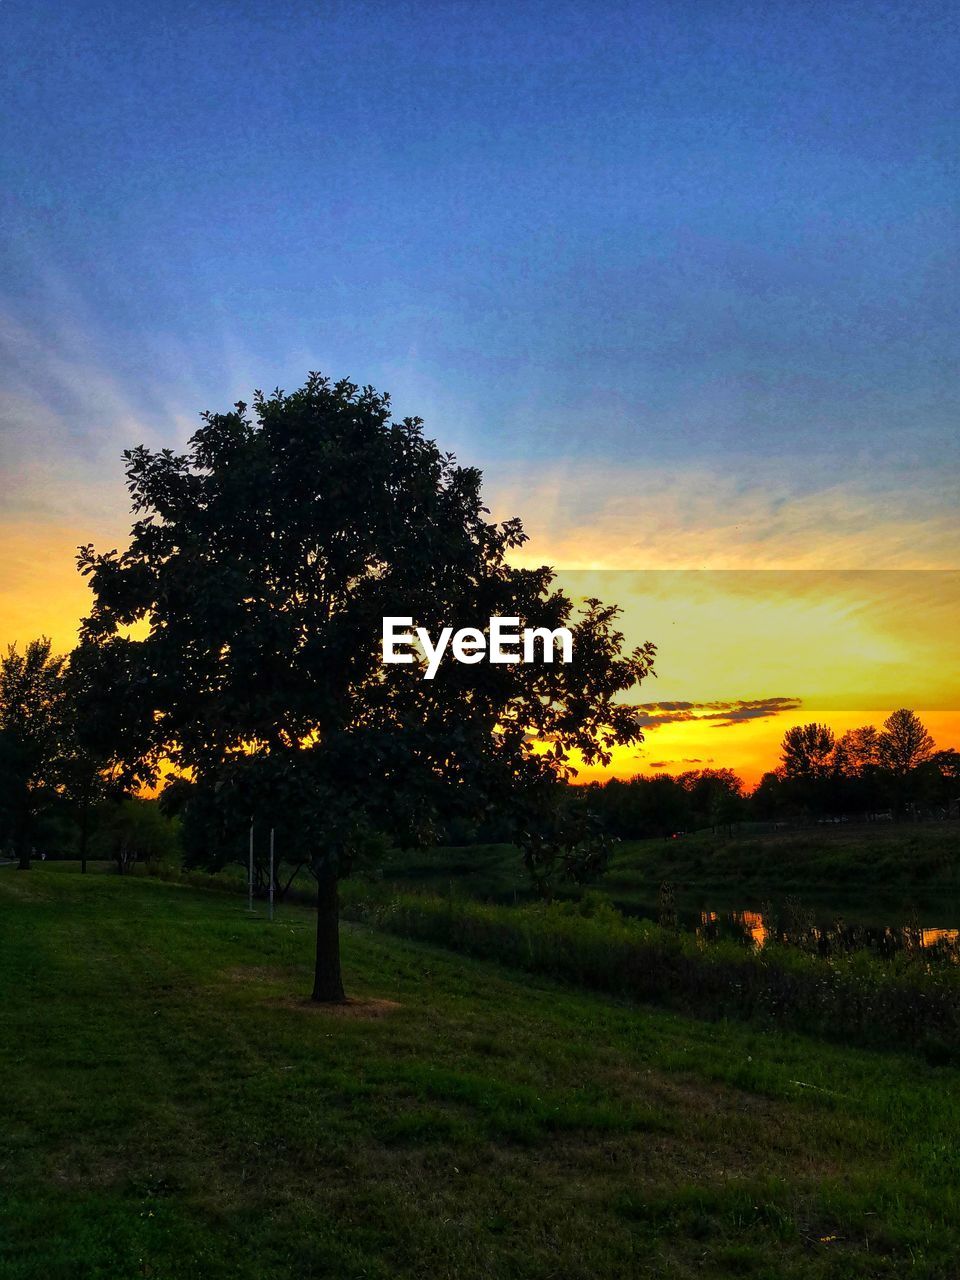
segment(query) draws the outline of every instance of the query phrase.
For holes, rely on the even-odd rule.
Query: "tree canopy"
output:
[[[135,447],[124,455],[136,520],[127,550],[102,553],[82,547],[78,563],[91,582],[95,601],[82,633],[107,663],[126,671],[123,705],[144,729],[140,759],[155,762],[164,754],[234,814],[291,824],[318,885],[318,958],[315,998],[342,995],[335,941],[336,882],[371,831],[408,844],[428,840],[439,815],[498,807],[510,813],[518,838],[535,831],[553,782],[570,774],[575,751],[589,762],[609,760],[614,745],[640,740],[640,712],[621,699],[653,670],[652,643],[624,652],[615,607],[590,599],[579,608],[555,584],[551,568],[516,569],[507,558],[527,540],[519,519],[493,522],[481,500],[481,476],[425,437],[420,419],[391,420],[389,396],[312,373],[302,389],[261,395],[225,414],[207,413],[184,453]],[[433,681],[423,681],[420,664],[383,666],[379,641],[384,616],[411,616],[433,633],[450,624],[487,631],[490,617],[518,617],[524,627],[570,627],[574,640],[571,663],[444,665]],[[565,846],[560,839],[528,841],[528,859],[541,871]],[[145,622],[147,634],[134,639],[128,629]]]

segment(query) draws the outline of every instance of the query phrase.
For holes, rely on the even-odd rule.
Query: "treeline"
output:
[[[585,786],[585,798],[611,836],[632,839],[664,837],[708,827],[720,832],[745,822],[803,822],[846,819],[872,821],[957,817],[960,798],[960,753],[953,749],[940,750],[918,716],[907,708],[892,712],[881,728],[862,726],[837,737],[827,725],[815,723],[791,727],[783,736],[779,767],[765,774],[752,793],[748,793],[740,777],[730,769],[706,769],[675,775],[655,774]]]
[[[0,661],[0,855],[24,865],[41,856],[113,859],[121,873],[138,860],[184,860],[188,866],[212,867],[246,859],[247,819],[239,815],[230,830],[212,818],[207,791],[180,780],[165,792],[161,803],[141,798],[130,733],[122,724],[122,708],[104,708],[78,648],[69,658],[54,656],[48,640],[31,641],[22,654],[11,648]],[[605,863],[604,838],[637,839],[663,837],[709,828],[721,833],[747,822],[809,822],[846,819],[871,821],[956,817],[960,808],[960,752],[939,749],[917,714],[899,708],[878,728],[865,725],[836,736],[827,724],[813,723],[791,727],[782,738],[779,767],[765,774],[751,794],[731,768],[703,769],[676,775],[656,774],[573,787],[557,784],[558,827],[567,833],[560,853],[566,869],[576,880],[586,880]],[[454,818],[435,833],[437,844],[463,845],[509,841],[512,831],[494,809],[480,822]],[[296,849],[296,832],[280,830],[280,848]],[[537,838],[553,838],[546,823]]]
[[[730,769],[705,769],[686,772],[678,776],[663,774],[635,777],[629,780],[612,779],[605,783],[592,783],[582,788],[584,800],[594,812],[604,830],[611,836],[622,839],[639,839],[672,836],[709,827],[718,830],[731,828],[750,818],[750,801],[740,777]]]
[[[12,646],[0,660],[0,859],[13,859],[25,870],[34,858],[66,857],[79,859],[85,871],[87,858],[113,860],[121,874],[139,861],[179,857],[178,823],[156,802],[139,796],[141,779],[124,750],[125,736],[122,707],[105,707],[79,648],[68,657],[55,655],[47,638],[31,641],[21,654]]]
[[[837,738],[827,724],[811,723],[789,729],[782,740],[780,768],[764,775],[750,800],[756,818],[836,817],[887,818],[943,818],[955,813],[960,791],[960,753],[953,749],[939,749],[924,724],[912,710],[904,708],[894,711],[879,730],[872,724],[849,730]]]

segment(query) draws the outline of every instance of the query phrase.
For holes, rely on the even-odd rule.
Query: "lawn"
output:
[[[284,906],[276,923],[247,917],[239,898],[149,880],[38,867],[27,874],[0,868],[0,1186],[0,1275],[5,1280],[261,1277],[601,1278],[625,1276],[955,1277],[960,1247],[960,1074],[909,1055],[842,1049],[796,1035],[691,1019],[569,989],[547,980],[352,925],[344,929],[344,974],[358,1004],[339,1013],[308,1006],[312,917],[300,906]]]

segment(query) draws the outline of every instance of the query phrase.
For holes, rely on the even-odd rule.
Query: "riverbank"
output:
[[[711,889],[729,893],[740,889],[817,894],[884,891],[893,896],[931,897],[944,893],[960,898],[960,820],[925,824],[842,824],[792,828],[762,834],[702,832],[665,840],[622,841],[614,845],[609,870],[595,888],[625,904],[632,898],[648,903],[664,882],[680,890]],[[530,895],[519,851],[504,844],[449,847],[393,853],[382,868],[385,880],[441,891],[454,882],[460,891],[475,897],[502,900]]]

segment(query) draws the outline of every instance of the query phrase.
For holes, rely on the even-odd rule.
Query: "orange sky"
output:
[[[630,644],[650,639],[658,645],[657,678],[645,682],[637,701],[660,704],[641,747],[618,750],[613,771],[622,776],[657,770],[675,772],[702,767],[733,767],[751,784],[776,763],[782,732],[791,724],[822,719],[837,731],[867,723],[879,724],[895,708],[908,705],[921,715],[940,746],[960,746],[960,679],[957,674],[957,639],[960,634],[960,570],[627,570],[581,569],[560,571],[560,582],[576,599],[592,595],[623,605],[623,629]],[[72,565],[76,544],[88,536],[104,546],[121,545],[126,521],[113,510],[87,529],[48,524],[39,529],[7,524],[4,533],[4,570],[0,588],[0,639],[21,642],[41,633],[50,635],[59,649],[70,648],[87,601],[87,587]],[[601,776],[586,769],[580,777]]]
[[[920,714],[940,746],[960,746],[960,678],[957,671],[957,638],[960,634],[960,571],[651,570],[647,571],[570,571],[560,574],[566,589],[578,596],[596,595],[623,605],[623,630],[629,643],[650,639],[658,644],[657,679],[644,682],[639,702],[660,704],[642,747],[618,752],[615,767],[620,776],[662,769],[668,773],[703,767],[733,767],[751,784],[777,761],[779,741],[789,725],[818,719],[838,732],[870,722],[879,726],[892,710],[907,705]]]

